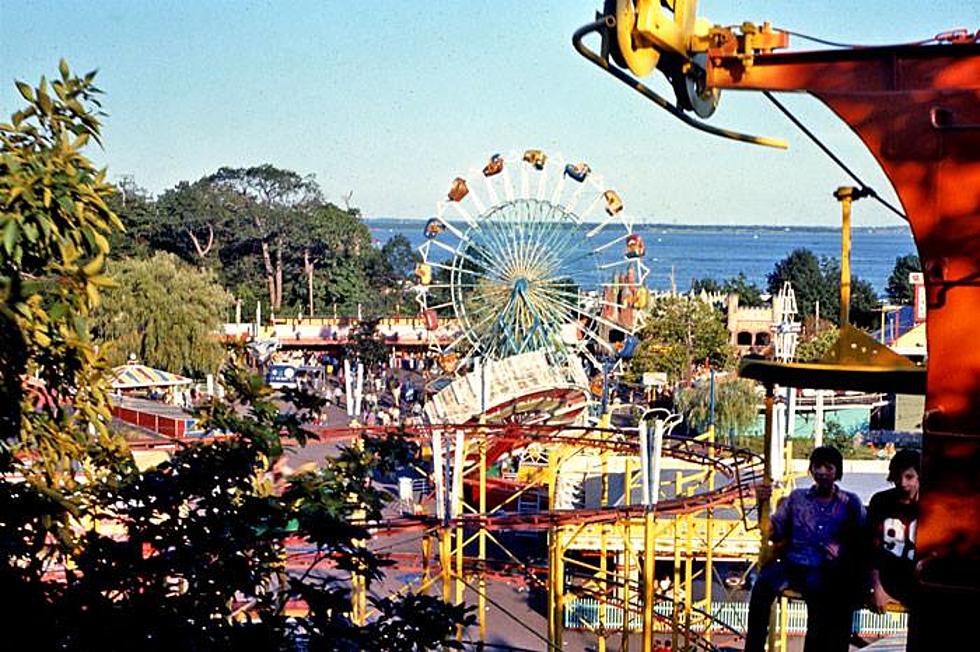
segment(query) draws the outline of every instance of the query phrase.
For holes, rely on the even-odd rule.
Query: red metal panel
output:
[[[855,131],[883,167],[905,208],[924,268],[927,297],[928,368],[920,519],[917,534],[917,552],[923,588],[922,607],[910,634],[909,650],[939,649],[945,641],[956,641],[956,629],[967,621],[958,619],[980,608],[980,44],[828,51],[819,53],[758,55],[751,67],[719,67],[727,62],[717,58],[709,75],[712,83],[721,87],[809,91],[826,104]]]

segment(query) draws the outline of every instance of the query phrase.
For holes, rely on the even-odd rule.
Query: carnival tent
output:
[[[193,383],[191,379],[172,373],[139,364],[127,364],[113,368],[111,375],[111,388],[120,390],[187,385]]]

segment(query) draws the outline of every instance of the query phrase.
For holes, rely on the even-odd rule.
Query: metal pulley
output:
[[[604,14],[616,16],[615,37],[611,42],[610,53],[616,63],[622,67],[627,68],[637,76],[645,76],[651,73],[656,67],[660,58],[660,53],[648,43],[643,41],[637,30],[638,13],[635,0],[606,0]]]
[[[680,107],[692,111],[701,118],[708,118],[715,112],[720,100],[720,90],[716,88],[709,88],[706,84],[707,53],[696,53],[691,58],[690,62],[685,66],[682,76],[682,83],[675,83],[675,89]]]

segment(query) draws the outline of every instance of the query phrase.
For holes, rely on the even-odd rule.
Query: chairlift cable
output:
[[[907,222],[908,216],[877,194],[875,190],[869,186],[854,172],[833,152],[784,105],[776,99],[770,91],[763,91],[763,95],[768,99],[798,128],[850,177],[860,186],[861,192],[875,199],[892,212]]]

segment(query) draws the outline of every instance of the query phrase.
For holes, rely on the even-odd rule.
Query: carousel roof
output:
[[[140,364],[127,364],[113,368],[111,372],[111,385],[113,389],[131,389],[155,387],[166,387],[191,384],[193,381],[189,378]]]

